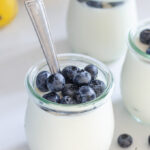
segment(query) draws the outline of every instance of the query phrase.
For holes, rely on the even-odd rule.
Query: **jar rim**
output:
[[[65,56],[66,57],[77,57],[84,58],[89,60],[89,59],[94,62],[100,65],[101,67],[101,68],[97,67],[104,73],[104,77],[106,74],[108,77],[107,85],[105,90],[100,96],[93,100],[89,101],[85,103],[77,104],[73,104],[69,105],[65,104],[60,104],[49,101],[40,96],[35,90],[32,85],[34,83],[30,83],[30,76],[36,67],[38,67],[41,63],[45,62],[45,66],[46,66],[46,62],[45,60],[31,67],[27,73],[25,80],[25,84],[27,89],[31,95],[37,99],[43,104],[44,104],[46,108],[53,107],[59,107],[57,108],[61,110],[59,111],[56,111],[62,113],[61,112],[62,109],[63,110],[62,112],[70,112],[71,109],[82,108],[87,107],[87,110],[89,106],[93,105],[94,109],[98,102],[100,102],[99,105],[100,106],[104,104],[103,100],[102,102],[101,100],[105,98],[108,94],[111,89],[112,89],[113,85],[113,78],[112,74],[106,66],[102,63],[94,58],[81,54],[65,53],[63,54],[58,54],[58,59]],[[102,70],[104,67],[106,71]],[[53,111],[55,111],[56,110],[50,109]],[[67,110],[63,111],[65,110],[63,109],[69,109]]]
[[[134,40],[132,36],[133,33],[132,32],[134,31],[135,27],[133,28],[129,31],[128,38],[128,43],[131,48],[131,50],[137,54],[139,57],[140,55],[142,59],[143,57],[143,60],[150,61],[150,55],[145,52],[144,52],[136,45]],[[150,19],[146,19],[144,20],[140,23],[140,24],[136,26],[136,30],[142,27],[149,25],[150,27]],[[137,31],[136,32],[137,34]]]

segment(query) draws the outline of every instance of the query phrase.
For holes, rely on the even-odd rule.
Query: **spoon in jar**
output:
[[[46,11],[43,0],[25,0],[24,2],[28,13],[30,17],[35,30],[37,35],[42,49],[48,65],[49,69],[52,74],[54,73],[58,73],[60,70],[58,61],[56,53],[52,39],[52,38],[48,21]]]

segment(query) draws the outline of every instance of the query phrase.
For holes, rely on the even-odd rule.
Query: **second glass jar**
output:
[[[70,0],[69,8],[68,12],[67,25],[68,39],[71,47],[74,52],[83,53],[89,55],[98,59],[105,62],[109,62],[115,60],[122,55],[126,48],[126,42],[128,31],[131,26],[136,24],[137,22],[136,4],[135,0],[123,0],[119,1],[113,0],[102,0],[104,1],[96,0]]]
[[[150,21],[146,21],[138,26],[138,27],[133,28],[129,34],[128,43],[128,50],[126,58],[123,67],[122,71],[121,86],[122,96],[126,107],[130,113],[137,121],[148,124],[150,125],[150,111],[149,107],[150,103],[150,55],[146,53],[146,46],[148,49],[148,45],[142,44],[140,40],[139,39],[141,31],[145,29],[150,29]]]

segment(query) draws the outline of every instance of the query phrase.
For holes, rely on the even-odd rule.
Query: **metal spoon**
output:
[[[47,16],[45,8],[43,1],[44,0],[25,0],[25,2],[24,2],[28,13],[31,19],[33,25],[38,37],[40,43],[49,68],[51,73],[56,73],[60,71],[59,65],[56,53],[54,47],[50,30],[49,25],[47,18]]]

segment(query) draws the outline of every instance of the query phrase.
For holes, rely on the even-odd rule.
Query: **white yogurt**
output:
[[[92,102],[86,105],[86,104],[81,105],[77,106],[65,106],[58,104],[46,104],[38,99],[33,93],[34,93],[29,87],[27,82],[27,87],[29,98],[26,115],[25,124],[25,129],[28,143],[31,150],[92,150],[108,150],[110,146],[112,140],[114,128],[114,122],[112,106],[111,98],[112,92],[112,88],[109,82],[111,81],[106,81],[107,86],[110,86],[109,91],[105,93],[103,98],[98,99],[96,102]],[[35,75],[36,69],[34,68],[30,73],[27,80],[32,81]],[[80,59],[76,55],[68,55],[67,59],[70,59],[74,57],[75,60]],[[107,79],[112,81],[112,78],[109,73],[105,72],[107,76]],[[39,107],[44,107],[51,111],[47,111],[46,111]],[[87,57],[80,56],[80,58],[83,61]],[[74,111],[74,114],[69,113]],[[62,55],[65,56],[67,55]]]
[[[102,61],[109,62],[107,61],[112,61],[116,59],[125,51],[126,47],[126,43],[127,35],[129,28],[137,23],[136,4],[135,0],[123,0],[125,4],[111,8],[96,8],[90,7],[85,3],[78,2],[77,0],[70,0],[70,4],[69,7],[67,25],[68,35],[68,39],[71,47],[75,52],[84,53],[96,58]]]
[[[122,72],[122,82],[121,86],[123,99],[126,107],[128,110],[137,121],[140,121],[144,123],[150,124],[150,111],[149,107],[150,103],[150,55],[146,55],[146,50],[148,47],[148,45],[144,44],[141,43],[139,39],[139,33],[140,29],[138,28],[137,34],[134,35],[134,33],[130,35],[131,38],[133,42],[129,42],[129,48],[125,61]],[[149,24],[150,26],[150,21]]]
[[[110,146],[113,135],[114,125],[112,106],[111,102],[111,98],[109,97],[107,102],[102,106],[96,109],[87,113],[72,116],[61,116],[52,114],[42,110],[41,108],[34,103],[32,99],[29,99],[29,102],[27,107],[26,120],[25,129],[26,127],[26,132],[28,143],[31,149],[32,150],[50,150],[48,149],[55,150],[91,150],[100,150],[100,149],[104,150],[108,150]]]

